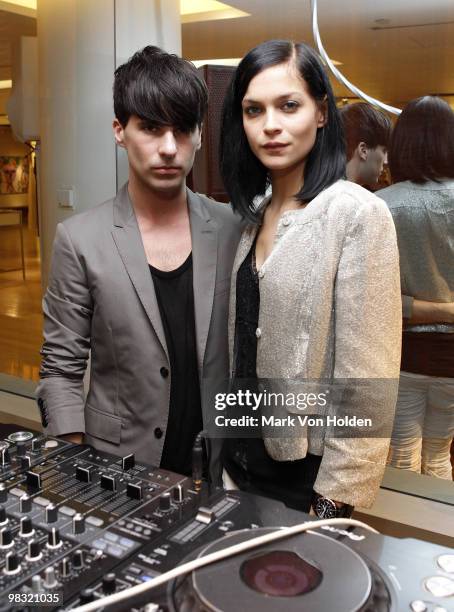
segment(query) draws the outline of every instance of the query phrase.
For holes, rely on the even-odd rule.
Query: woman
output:
[[[392,437],[389,461],[393,466],[447,479],[452,479],[450,447],[454,432],[454,185],[454,113],[447,103],[435,96],[426,96],[412,101],[405,107],[395,126],[389,153],[389,166],[394,185],[379,192],[390,208],[395,223],[399,245],[403,304],[404,327],[401,373],[395,425]]]
[[[392,379],[397,379],[400,353],[400,296],[397,248],[392,219],[384,203],[366,190],[345,180],[345,155],[342,131],[331,86],[316,53],[306,45],[277,40],[265,42],[249,52],[238,66],[225,101],[221,143],[221,167],[224,181],[235,209],[251,222],[240,242],[232,274],[230,341],[233,377],[239,379],[327,379],[337,381],[344,379]],[[227,439],[224,445],[225,474],[241,488],[279,499],[291,506],[307,511],[312,507],[319,516],[346,516],[354,505],[371,506],[383,474],[389,440],[378,438],[341,438],[316,428],[301,436],[284,435],[259,439]],[[381,426],[392,422],[395,404],[395,391],[372,384],[369,389],[349,388],[348,411],[361,417],[367,410]],[[263,194],[270,185],[273,193],[257,211],[253,203]],[[330,414],[341,407],[328,403]]]

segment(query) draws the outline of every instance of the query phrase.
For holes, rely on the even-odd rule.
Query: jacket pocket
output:
[[[102,412],[87,404],[85,408],[85,432],[91,436],[117,444],[120,444],[121,432],[121,418],[109,413]]]

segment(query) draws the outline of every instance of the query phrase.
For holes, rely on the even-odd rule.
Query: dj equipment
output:
[[[0,442],[0,611],[68,610],[136,584],[142,584],[186,561],[253,537],[276,526],[296,524],[313,517],[288,509],[281,503],[245,493],[193,488],[191,479],[134,461],[134,455],[118,457],[33,432],[16,432]],[[131,610],[144,612],[161,611],[270,611],[351,612],[454,611],[454,551],[416,540],[401,540],[370,533],[362,528],[346,529],[329,527],[280,540],[207,566],[134,598],[99,608],[108,612]]]

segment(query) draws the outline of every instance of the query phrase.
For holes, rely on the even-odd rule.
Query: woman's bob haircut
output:
[[[413,100],[408,103],[397,120],[392,136],[388,158],[390,170],[393,182],[412,181],[416,183],[423,183],[430,180],[438,181],[444,178],[454,178],[454,112],[444,100],[435,96],[425,96]]]
[[[270,67],[284,63],[293,62],[314,100],[320,104],[326,104],[327,118],[326,124],[318,129],[315,143],[306,161],[304,172],[304,183],[294,199],[306,204],[323,190],[345,176],[345,146],[342,126],[331,86],[322,64],[316,52],[306,44],[282,40],[271,40],[261,44],[249,51],[238,66],[230,84],[224,103],[222,119],[220,145],[220,165],[225,187],[230,197],[233,208],[245,218],[256,223],[260,220],[254,205],[254,199],[258,196],[264,195],[270,182],[267,169],[256,157],[250,149],[243,126],[242,102],[251,80],[260,72]]]

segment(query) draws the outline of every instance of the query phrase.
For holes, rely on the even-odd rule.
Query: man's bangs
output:
[[[166,87],[165,84],[159,88],[154,84],[146,83],[146,85],[137,80],[128,87],[126,104],[130,111],[131,115],[136,115],[146,122],[151,127],[157,127],[167,125],[172,125],[184,132],[192,132],[201,121],[201,111],[197,94],[186,88],[182,91],[175,88]]]

